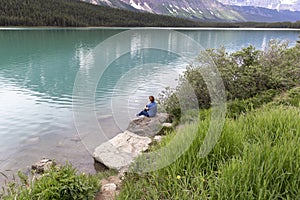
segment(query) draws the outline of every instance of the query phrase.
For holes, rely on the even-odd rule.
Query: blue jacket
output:
[[[151,102],[153,103],[149,103],[147,106],[149,110],[148,111],[149,117],[154,117],[156,115],[157,111],[157,103],[155,102]]]

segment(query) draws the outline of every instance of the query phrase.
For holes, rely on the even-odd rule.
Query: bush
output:
[[[299,107],[300,105],[300,87],[296,87],[282,94],[276,98],[275,99],[273,103],[272,101],[272,105],[281,105],[292,106]]]
[[[12,182],[8,184],[8,188],[6,194],[2,194],[2,200],[14,200],[16,199],[21,200],[38,200],[42,199],[44,200],[49,199],[70,200],[74,199],[81,200],[91,200],[95,198],[95,193],[99,190],[100,184],[100,179],[96,176],[86,175],[82,173],[78,173],[70,164],[66,164],[65,166],[59,167],[52,166],[50,170],[45,172],[41,177],[30,180],[30,178],[23,174],[19,172],[18,175],[20,179],[20,183]]]
[[[231,101],[227,103],[227,108],[228,112],[227,113],[227,117],[233,118],[237,118],[239,115],[244,114],[249,111],[256,109],[267,103],[272,102],[275,95],[279,93],[280,92],[273,89],[263,92],[258,94],[251,98],[245,99],[238,99]]]
[[[208,55],[211,57],[218,69],[223,80],[226,92],[227,100],[231,101],[237,99],[242,101],[235,103],[246,104],[243,100],[254,97],[266,91],[275,90],[280,92],[283,90],[287,90],[299,84],[300,76],[300,44],[292,48],[288,48],[287,43],[274,40],[271,40],[265,51],[256,50],[252,45],[239,51],[229,54],[224,48],[207,50]],[[173,91],[169,88],[162,92],[159,99],[163,107],[174,117],[178,119],[180,118],[180,105],[177,96],[183,84],[184,80],[187,80],[194,89],[199,105],[199,109],[211,107],[211,102],[208,90],[201,72],[201,66],[197,66],[197,64],[190,64],[187,68],[180,80],[178,86]],[[240,110],[244,109],[244,105],[243,108],[236,108]]]

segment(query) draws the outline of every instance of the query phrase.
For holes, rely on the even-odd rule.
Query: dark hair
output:
[[[149,96],[149,100],[152,102],[156,101],[155,100],[154,96]]]

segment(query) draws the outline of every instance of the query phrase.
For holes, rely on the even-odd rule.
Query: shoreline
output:
[[[7,158],[4,158],[5,162],[0,163],[0,171],[11,178],[15,174],[19,171],[25,172],[26,173],[30,171],[31,165],[43,158],[48,158],[54,160],[58,163],[63,165],[67,162],[72,164],[73,167],[82,172],[89,174],[95,174],[102,170],[102,166],[98,163],[96,163],[92,155],[85,147],[83,142],[79,139],[78,133],[74,133],[74,134],[59,138],[58,140],[54,139],[50,144],[45,146],[44,144],[48,144],[50,138],[46,135],[40,136],[37,140],[28,142],[17,151],[12,154]],[[113,118],[109,115],[107,116],[103,116],[102,121],[103,128],[107,131],[110,131],[109,134],[112,138],[113,137],[121,132],[121,130],[116,129],[116,126],[112,126],[112,122]],[[0,186],[2,186],[2,182],[4,181],[5,177],[0,175]],[[38,149],[45,149],[39,152]]]
[[[227,31],[225,30],[232,31],[230,30],[236,31],[240,30],[251,31],[300,31],[300,28],[271,28],[273,27],[267,28],[245,27],[109,27],[105,26],[93,27],[94,26],[86,27],[68,27],[48,26],[0,26],[0,31],[3,30],[100,30],[104,29],[119,30],[141,30],[141,29],[145,30],[149,29],[154,30],[203,30],[218,30]]]

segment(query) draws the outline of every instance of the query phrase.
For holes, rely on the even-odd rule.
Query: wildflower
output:
[[[177,175],[177,178],[178,180],[182,178],[181,177],[180,175]]]

